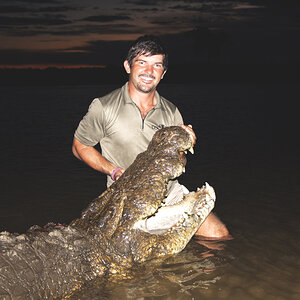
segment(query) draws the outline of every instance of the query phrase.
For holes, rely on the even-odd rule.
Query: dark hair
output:
[[[163,64],[164,70],[167,70],[168,64],[168,55],[166,49],[158,37],[151,35],[145,35],[138,38],[138,39],[134,41],[129,50],[126,59],[131,67],[132,65],[133,59],[139,55],[147,55],[145,56],[159,55],[159,54],[163,55]]]

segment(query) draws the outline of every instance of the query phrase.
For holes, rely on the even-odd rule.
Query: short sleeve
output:
[[[174,125],[177,126],[183,124],[184,124],[182,116],[177,107],[176,108],[174,115]]]
[[[105,116],[102,104],[99,98],[95,98],[90,105],[87,113],[80,122],[75,132],[74,136],[78,141],[87,146],[93,146],[97,144],[104,136],[105,132],[104,128],[105,122]]]

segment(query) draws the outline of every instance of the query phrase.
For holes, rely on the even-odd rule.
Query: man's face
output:
[[[129,82],[132,83],[135,88],[141,92],[148,93],[152,92],[156,87],[160,81],[163,77],[165,73],[163,65],[163,55],[159,54],[159,55],[148,56],[144,55],[139,55],[133,59],[131,68],[127,60],[124,63],[125,70],[130,74],[129,78]]]

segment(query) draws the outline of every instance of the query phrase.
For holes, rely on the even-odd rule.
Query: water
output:
[[[217,195],[215,212],[227,225],[234,239],[220,242],[193,239],[182,253],[158,266],[149,264],[136,271],[132,279],[123,282],[111,283],[100,281],[92,284],[82,292],[81,299],[254,299],[274,300],[300,299],[299,192],[299,176],[298,115],[296,102],[299,98],[299,87],[294,84],[277,85],[257,84],[162,85],[159,90],[162,95],[171,100],[180,108],[187,124],[192,123],[198,138],[194,156],[189,155],[186,173],[179,179],[191,190],[207,181],[215,188]],[[105,189],[105,177],[88,168],[71,155],[73,133],[93,97],[104,95],[118,86],[102,86],[0,87],[1,116],[0,121],[1,154],[0,159],[1,170],[0,191],[0,231],[24,232],[33,224],[43,225],[50,221],[66,223],[79,216],[81,210]]]

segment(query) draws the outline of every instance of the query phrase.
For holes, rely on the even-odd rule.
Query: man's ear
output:
[[[124,67],[127,73],[130,74],[130,66],[128,60],[125,60],[123,66],[124,64]]]

